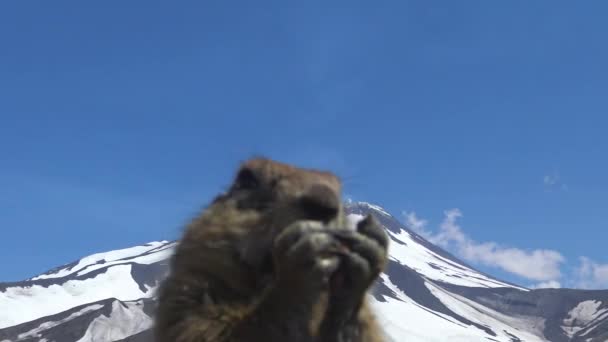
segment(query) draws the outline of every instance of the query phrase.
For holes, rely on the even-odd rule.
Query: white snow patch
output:
[[[84,336],[76,342],[89,342],[112,341],[120,340],[151,328],[153,321],[149,316],[144,313],[143,308],[143,304],[139,302],[133,303],[121,303],[115,300],[112,304],[112,310],[109,317],[102,315],[96,318],[91,322],[84,335]]]
[[[60,325],[85,314],[91,311],[94,311],[103,308],[103,305],[95,304],[96,305],[91,305],[71,314],[67,317],[58,321],[52,321],[43,323],[36,328],[24,333],[18,335],[18,341],[28,338],[41,338],[40,333],[44,331]]]
[[[86,267],[100,263],[104,263],[136,256],[143,254],[167,244],[169,241],[155,241],[142,246],[137,246],[108,252],[93,254],[82,259],[74,266],[58,270],[53,273],[40,275],[30,279],[32,280],[47,279],[64,277],[73,273],[81,270]]]
[[[372,305],[376,312],[379,322],[385,329],[390,338],[395,341],[422,342],[435,342],[454,341],[459,342],[482,341],[492,337],[493,341],[508,342],[510,338],[503,336],[496,337],[489,335],[484,331],[472,325],[466,325],[452,317],[439,312],[435,312],[416,303],[391,282],[387,276],[383,274],[381,276],[386,286],[397,294],[398,299],[384,297],[385,303],[374,299]]]
[[[99,274],[92,278],[81,280],[71,280],[59,285],[55,284],[48,287],[44,287],[37,285],[29,287],[11,287],[0,293],[0,308],[10,308],[10,310],[0,310],[0,329],[33,320],[42,317],[62,312],[71,308],[87,303],[92,303],[109,298],[116,298],[122,301],[136,300],[150,296],[150,293],[142,292],[138,284],[131,278],[131,265],[118,265],[110,268],[104,273]]]
[[[347,223],[351,229],[355,229],[357,224],[365,218],[363,215],[355,214],[350,214],[346,216],[347,222]]]
[[[563,322],[562,329],[569,337],[573,337],[578,332],[586,328],[589,323],[591,323],[598,318],[602,317],[608,312],[608,308],[606,308],[599,310],[599,308],[603,303],[600,301],[589,300],[581,302],[569,312],[567,318]],[[590,332],[593,329],[589,329],[584,335]]]
[[[391,231],[387,231],[390,236],[396,241],[392,241],[389,245],[389,254],[391,259],[402,265],[406,265],[427,278],[452,284],[473,287],[486,287],[490,288],[503,287],[509,287],[527,291],[527,289],[519,287],[493,279],[478,272],[464,265],[457,263],[434,252],[415,240],[411,234],[405,230],[401,230],[398,234]]]
[[[543,336],[544,324],[544,320],[533,317],[521,316],[523,317],[508,316],[459,295],[453,294],[438,286],[429,282],[425,282],[425,286],[430,290],[432,294],[442,302],[445,306],[458,315],[478,324],[488,327],[499,336],[493,338],[503,341],[511,341],[510,333],[523,341],[530,342],[541,342],[546,341]]]
[[[391,215],[385,210],[381,207],[377,205],[366,202],[358,202],[359,205],[366,206],[369,208],[381,213],[382,214],[386,216],[391,217]]]
[[[129,263],[133,263],[144,264],[149,265],[169,258],[173,254],[173,250],[174,244],[171,244],[159,250],[151,253],[140,256],[108,262],[101,264],[96,264],[86,267],[82,270],[77,273],[78,276],[81,276],[90,272],[106,267],[120,264]]]
[[[601,325],[608,316],[608,311],[602,309],[602,313],[597,315],[584,329],[584,331],[579,335],[581,336],[585,336],[591,332],[596,328]],[[608,340],[607,340],[603,342],[608,342]]]

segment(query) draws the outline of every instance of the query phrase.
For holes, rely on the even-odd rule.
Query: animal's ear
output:
[[[231,190],[249,190],[257,188],[260,184],[259,179],[253,170],[246,167],[241,169],[238,173],[236,177],[233,185]]]

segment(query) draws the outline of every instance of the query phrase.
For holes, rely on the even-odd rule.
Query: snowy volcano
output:
[[[376,216],[391,237],[389,265],[375,286],[372,294],[377,313],[392,341],[583,341],[587,342],[608,341],[608,290],[595,291],[560,289],[545,289],[531,290],[497,279],[478,271],[410,230],[379,206],[361,202],[347,205],[347,210],[351,219],[356,220],[370,213]],[[0,283],[0,342],[35,341],[60,342],[153,341],[150,333],[155,305],[155,289],[168,272],[168,260],[176,243],[167,241],[159,241],[140,246],[92,255],[24,281],[12,283]]]

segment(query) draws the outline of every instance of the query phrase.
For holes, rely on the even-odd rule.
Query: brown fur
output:
[[[367,290],[384,266],[388,241],[371,217],[359,224],[358,231],[348,230],[340,201],[340,181],[332,173],[303,169],[257,157],[243,164],[231,189],[216,198],[210,206],[188,226],[171,260],[171,273],[160,289],[155,331],[157,342],[291,342],[382,342],[383,335],[365,298]]]

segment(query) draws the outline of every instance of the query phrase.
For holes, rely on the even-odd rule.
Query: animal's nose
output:
[[[308,219],[320,221],[324,222],[328,222],[335,218],[338,214],[340,206],[340,201],[337,194],[328,186],[319,184],[314,184],[302,195],[299,201],[300,208],[305,212]]]

